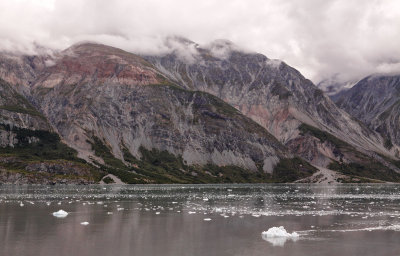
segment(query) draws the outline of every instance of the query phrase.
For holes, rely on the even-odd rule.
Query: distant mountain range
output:
[[[395,130],[385,132],[375,127],[340,104],[340,108],[316,86],[291,67],[279,60],[272,60],[260,54],[244,51],[229,41],[218,40],[203,47],[184,38],[169,38],[165,43],[171,49],[168,53],[152,56],[135,54],[112,47],[94,43],[83,43],[74,45],[64,51],[32,56],[3,53],[0,56],[0,182],[15,183],[88,183],[97,182],[108,173],[114,174],[127,183],[206,183],[239,182],[287,182],[302,181],[323,182],[333,175],[338,182],[400,181],[396,134]],[[389,147],[388,137],[393,145]]]
[[[351,89],[343,91],[332,96],[337,105],[345,110],[352,115],[360,120],[374,130],[380,133],[385,139],[385,147],[394,152],[396,157],[399,157],[400,133],[400,75],[372,75],[363,79],[354,85]]]

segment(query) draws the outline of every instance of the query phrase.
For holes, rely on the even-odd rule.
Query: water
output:
[[[400,255],[400,185],[385,184],[381,185],[173,185],[73,186],[0,186],[0,255],[157,255],[170,256],[191,255],[362,255]],[[268,238],[260,234],[264,231],[283,225],[289,234],[295,231],[299,234],[299,238]],[[65,218],[57,218],[51,214],[61,209],[69,213]],[[83,221],[90,223],[82,226]]]

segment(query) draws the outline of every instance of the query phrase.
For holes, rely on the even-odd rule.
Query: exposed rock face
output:
[[[350,89],[333,96],[333,98],[337,105],[345,110],[366,124],[372,129],[382,133],[386,140],[385,146],[398,154],[398,146],[400,146],[400,75],[374,75],[363,79]]]
[[[23,97],[19,94],[6,82],[0,79],[0,147],[13,146],[19,143],[15,132],[11,131],[13,127],[35,130],[51,130],[51,128],[44,116],[39,112]],[[32,142],[37,141],[37,138],[31,137],[33,138],[29,138]]]
[[[38,70],[42,69],[45,65],[44,58],[39,56],[24,56],[19,54],[3,53],[0,56],[0,77],[7,82],[11,84],[18,85],[28,85],[34,81],[36,77]]]
[[[316,164],[325,166],[331,161],[335,147],[327,147],[314,138],[302,138],[298,128],[303,122],[330,133],[344,140],[363,152],[376,151],[385,154],[390,154],[383,146],[383,140],[378,134],[356,121],[344,111],[340,109],[319,89],[310,81],[306,79],[296,70],[278,60],[272,60],[260,54],[245,52],[237,49],[232,43],[219,40],[209,46],[202,48],[193,43],[187,42],[172,53],[161,56],[146,56],[145,58],[152,63],[172,80],[184,88],[194,90],[198,90],[210,93],[224,100],[261,125],[282,142],[290,147],[293,153],[297,153]],[[192,59],[183,58],[182,50],[186,48]]]
[[[112,149],[112,153],[119,159],[123,159],[122,151],[125,146],[133,156],[140,158],[139,147],[143,146],[148,149],[166,150],[176,155],[181,155],[187,164],[199,164],[234,165],[253,170],[263,166],[269,172],[278,163],[280,158],[291,156],[282,145],[264,129],[221,100],[209,94],[181,89],[170,83],[149,63],[140,57],[114,48],[101,45],[83,44],[71,48],[65,51],[56,59],[54,65],[44,70],[33,87],[31,97],[47,117],[67,143],[78,151],[81,157],[88,159],[95,159],[90,142],[96,136]]]
[[[41,113],[9,84],[0,78],[0,183],[23,184],[29,184],[37,183],[44,184],[54,184],[58,183],[67,184],[84,184],[93,183],[99,180],[98,172],[91,166],[83,163],[78,159],[74,159],[73,152],[59,141],[58,135],[54,133],[52,128],[44,115]]]
[[[52,88],[60,84],[73,85],[87,83],[103,84],[104,83],[115,83],[123,85],[131,85],[133,80],[136,85],[158,84],[161,78],[157,78],[157,72],[151,69],[146,61],[139,57],[116,48],[106,47],[104,45],[88,44],[75,45],[56,55],[51,66],[47,67],[41,72],[39,77],[35,82],[34,87],[47,88]]]

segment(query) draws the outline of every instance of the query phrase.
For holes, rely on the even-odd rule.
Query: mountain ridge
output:
[[[297,71],[278,60],[270,60],[263,55],[239,51],[231,44],[220,41],[206,50],[186,40],[196,55],[185,64],[174,60],[181,69],[188,70],[194,66],[196,75],[203,75],[203,84],[187,84],[193,77],[191,72],[178,72],[167,65],[161,65],[160,56],[140,56],[109,46],[91,43],[78,44],[51,56],[32,56],[36,63],[33,67],[24,55],[19,61],[10,62],[5,58],[0,58],[0,73],[22,94],[32,102],[49,121],[52,127],[68,145],[78,151],[78,156],[108,171],[130,177],[129,182],[196,182],[225,182],[237,180],[250,181],[293,181],[314,174],[316,169],[294,156],[299,155],[315,165],[332,166],[342,172],[340,164],[359,163],[371,157],[369,161],[379,163],[377,173],[392,173],[394,178],[398,169],[378,154],[391,155],[384,147],[379,135],[351,119],[349,115],[340,110],[317,88]],[[330,125],[339,125],[342,121],[346,130],[343,134],[340,127],[332,130],[334,135],[345,138],[352,146],[347,146],[330,137],[313,128],[301,128],[304,123],[325,133],[331,133]],[[155,149],[154,154],[166,159],[168,166],[146,156]],[[240,69],[242,61],[247,69],[259,69],[257,74]],[[238,166],[235,172],[222,171],[224,167]],[[19,72],[28,72],[18,81]],[[371,169],[366,175],[376,179]],[[361,152],[362,157],[355,157],[354,152]],[[236,79],[243,83],[230,83]],[[218,62],[218,66],[212,66],[213,62]],[[211,65],[211,76],[207,69]],[[178,73],[186,76],[176,77]]]

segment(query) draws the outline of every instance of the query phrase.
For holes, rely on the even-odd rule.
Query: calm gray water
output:
[[[362,255],[400,255],[400,185],[394,185],[180,185],[71,186],[15,186],[1,185],[0,190],[0,256],[37,255],[97,255],[161,255],[165,256],[196,255]],[[283,225],[289,233],[297,231],[299,238],[268,238],[261,235],[263,231]],[[52,213],[61,209],[69,213],[65,218],[54,217]],[[90,222],[82,226],[81,222]]]

